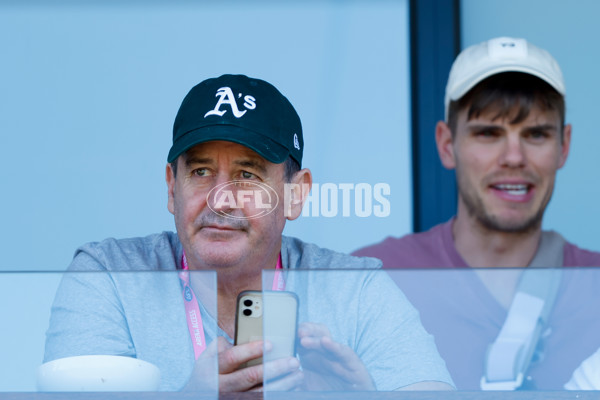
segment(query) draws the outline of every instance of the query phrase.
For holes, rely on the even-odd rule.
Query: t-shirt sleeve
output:
[[[126,318],[114,283],[110,273],[106,271],[99,258],[94,255],[93,247],[88,247],[88,251],[82,250],[77,252],[68,270],[64,275],[57,291],[51,310],[49,325],[46,335],[44,362],[60,358],[72,356],[101,354],[112,355],[135,356],[135,350],[128,330]]]
[[[374,380],[378,390],[395,390],[414,383],[429,381],[443,382],[455,386],[437,350],[433,337],[426,332],[421,323],[418,312],[384,271],[379,270],[372,273],[370,279],[366,280],[361,292],[359,310],[360,330],[361,334],[358,343],[358,353]]]
[[[574,371],[570,380],[565,384],[564,388],[567,390],[600,390],[600,348],[593,355],[589,357]]]

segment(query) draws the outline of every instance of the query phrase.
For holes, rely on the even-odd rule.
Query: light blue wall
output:
[[[302,119],[305,133],[305,166],[312,168],[315,183],[388,183],[391,188],[391,214],[389,218],[308,217],[288,224],[285,232],[339,251],[350,251],[391,234],[400,235],[411,231],[410,127],[407,1],[361,1],[345,2],[171,2],[167,5],[132,1],[125,6],[89,2],[84,7],[72,2],[23,6],[0,4],[0,137],[2,194],[0,198],[0,270],[62,270],[67,266],[77,245],[110,237],[127,237],[174,229],[172,217],[167,211],[164,172],[174,116],[186,92],[201,80],[228,72],[241,73],[271,81],[294,103]]]
[[[60,281],[62,274],[45,272],[39,273],[20,273],[0,272],[0,319],[2,327],[0,333],[0,395],[2,399],[2,392],[21,391],[34,391],[36,387],[36,377],[37,367],[41,364],[44,350],[45,333],[48,326],[51,305]]]
[[[544,228],[558,230],[568,239],[585,248],[600,250],[600,214],[597,209],[600,199],[600,187],[597,183],[600,176],[600,158],[597,153],[600,148],[600,134],[595,124],[599,106],[600,78],[598,71],[600,55],[598,15],[600,15],[600,2],[593,0],[580,0],[568,2],[561,0],[461,0],[462,43],[463,47],[498,36],[508,36],[523,37],[552,53],[561,66],[567,86],[567,121],[573,124],[573,135],[570,155],[566,165],[558,174],[556,189],[544,219]]]

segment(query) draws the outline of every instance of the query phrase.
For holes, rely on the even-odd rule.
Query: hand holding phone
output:
[[[266,361],[295,356],[298,306],[298,298],[294,293],[283,291],[244,291],[238,295],[237,303],[235,343],[236,345],[264,339],[271,344],[271,350],[263,356]],[[258,358],[245,363],[241,368],[263,363],[262,358]]]

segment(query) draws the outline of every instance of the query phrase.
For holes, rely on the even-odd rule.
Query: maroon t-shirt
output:
[[[356,251],[352,255],[376,257],[382,260],[384,267],[420,313],[423,325],[435,338],[440,354],[445,360],[454,382],[459,390],[478,390],[487,349],[497,336],[504,322],[507,312],[487,290],[473,269],[469,268],[455,249],[450,220],[425,232],[397,238],[388,238],[380,243]],[[600,253],[583,250],[568,242],[564,249],[564,266],[573,267],[565,269],[555,304],[546,330],[539,344],[537,353],[528,371],[530,386],[542,390],[560,390],[580,363],[600,347],[600,268],[575,268],[582,267],[600,266]]]
[[[383,268],[467,268],[468,266],[465,261],[456,250],[452,233],[452,225],[453,219],[447,222],[436,226],[425,232],[407,235],[400,238],[389,237],[379,243],[354,251],[353,256],[365,256],[378,258],[383,261]],[[600,266],[600,253],[581,249],[571,243],[566,243],[564,249],[564,266],[575,267],[592,266]]]

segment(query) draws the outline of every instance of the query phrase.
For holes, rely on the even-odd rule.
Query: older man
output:
[[[273,390],[349,390],[448,389],[452,383],[430,337],[421,326],[418,315],[387,275],[377,271],[381,264],[375,260],[343,255],[281,235],[287,220],[297,219],[312,181],[310,170],[301,168],[304,145],[300,119],[289,101],[270,83],[240,75],[226,75],[201,82],[187,94],[177,114],[166,172],[169,211],[174,215],[177,233],[167,232],[142,238],[111,240],[83,245],[76,253],[70,271],[109,271],[110,280],[66,276],[54,302],[46,346],[46,360],[81,354],[115,354],[142,358],[159,366],[163,376],[162,389],[201,388],[208,381],[205,354],[218,354],[219,392],[262,390],[265,380]],[[283,272],[272,286],[297,293],[300,298],[298,355],[249,366],[247,362],[260,358],[268,345],[260,340],[234,346],[236,298],[241,291],[262,289],[262,273],[264,269]],[[139,283],[140,274],[116,273],[136,270],[190,271],[190,279],[179,282],[173,274],[151,285]],[[210,288],[193,271],[217,271],[217,315],[208,311]],[[294,269],[355,269],[336,273],[293,274]]]

